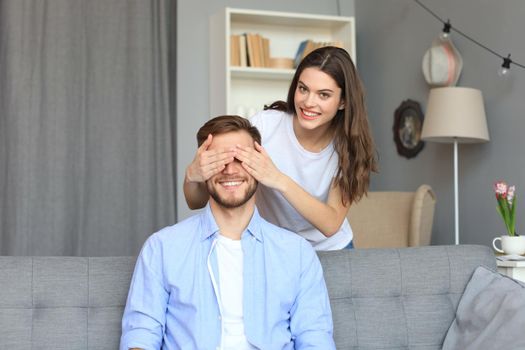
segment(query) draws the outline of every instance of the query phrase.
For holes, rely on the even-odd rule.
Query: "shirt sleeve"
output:
[[[319,349],[328,350],[335,349],[335,344],[333,338],[333,326],[329,298],[320,262],[315,252],[311,246],[307,241],[301,240],[301,274],[299,282],[299,292],[291,311],[291,315],[290,328],[295,345],[295,349],[301,350],[308,349]]]
[[[152,236],[146,242],[138,258],[133,275],[127,301],[122,320],[122,335],[121,339],[120,350],[127,350],[134,347],[144,349],[161,349],[162,342],[166,320],[166,312],[169,294],[164,285],[162,277],[162,268],[161,247],[160,243]]]

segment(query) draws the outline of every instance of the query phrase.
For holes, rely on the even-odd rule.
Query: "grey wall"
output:
[[[380,173],[372,177],[372,190],[413,190],[421,183],[431,184],[438,197],[434,227],[433,244],[453,244],[453,145],[428,143],[417,157],[409,160],[397,154],[392,133],[393,113],[402,101],[409,98],[419,101],[425,111],[429,89],[421,72],[421,61],[424,53],[441,30],[441,24],[411,0],[340,0],[341,15],[356,15],[358,66],[368,92],[368,107],[373,131],[380,157]],[[459,145],[459,165],[460,237],[462,243],[476,243],[489,245],[493,237],[504,232],[504,227],[496,211],[491,186],[496,179],[504,179],[517,185],[518,199],[517,231],[525,233],[525,223],[523,219],[525,204],[521,205],[521,196],[525,196],[525,135],[525,70],[512,66],[510,79],[502,80],[496,74],[501,60],[453,32],[452,38],[463,57],[464,67],[458,85],[476,88],[483,91],[491,141],[487,144]],[[208,17],[226,6],[234,7],[336,15],[338,6],[336,2],[278,0],[198,1],[180,0],[178,4],[177,101],[177,158],[178,220],[190,215],[181,191],[185,168],[192,159],[196,147],[194,135],[200,126],[209,118],[208,93]],[[525,63],[525,47],[521,36],[525,33],[525,3],[521,0],[502,0],[497,2],[489,0],[422,0],[443,18],[450,18],[453,25],[501,54],[512,53],[512,58],[521,63]]]
[[[421,183],[431,184],[438,198],[432,244],[448,244],[454,241],[453,171],[453,146],[448,144],[427,143],[417,157],[409,160],[397,154],[392,133],[393,113],[402,101],[409,98],[419,101],[425,111],[429,89],[421,72],[421,62],[424,53],[441,30],[442,25],[411,0],[355,0],[355,11],[357,30],[357,49],[359,68],[368,92],[368,106],[373,130],[380,156],[380,173],[372,178],[372,188],[378,190],[413,190]],[[497,70],[503,61],[453,32],[452,38],[463,58],[463,71],[457,86],[479,88],[484,95],[488,126],[491,140],[487,144],[459,145],[459,186],[460,242],[490,245],[493,238],[505,232],[503,224],[496,211],[496,204],[492,190],[492,183],[499,178],[517,185],[518,206],[517,217],[517,230],[525,235],[525,70],[512,66],[510,79],[503,80],[497,76]],[[512,58],[521,64],[525,64],[525,48],[523,37],[525,30],[525,2],[521,0],[421,0],[442,18],[450,18],[452,25],[501,54],[512,53]]]
[[[184,200],[182,190],[185,168],[192,161],[196,148],[196,142],[195,135],[199,127],[210,118],[208,89],[209,43],[208,24],[210,15],[220,11],[225,7],[320,14],[337,15],[339,7],[341,16],[354,16],[354,0],[339,0],[339,6],[336,0],[326,1],[304,0],[239,0],[235,1],[221,0],[178,0],[177,5],[177,129],[176,135],[177,159],[177,216],[179,220],[184,218],[191,214]]]

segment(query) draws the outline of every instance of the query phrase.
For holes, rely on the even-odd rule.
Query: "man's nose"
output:
[[[225,165],[225,168],[223,169],[223,173],[228,174],[232,174],[237,172],[238,170],[238,166],[240,166],[240,162],[236,159],[233,160],[233,161]]]

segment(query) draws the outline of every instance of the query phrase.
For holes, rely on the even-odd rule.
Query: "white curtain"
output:
[[[170,113],[174,105],[173,53],[175,4],[168,0],[0,0],[0,255],[70,255],[91,256],[136,255],[147,236],[159,228],[175,223],[175,202],[172,138],[175,118]]]

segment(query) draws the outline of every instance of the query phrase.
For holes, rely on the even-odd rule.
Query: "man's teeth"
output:
[[[222,185],[227,187],[230,186],[237,186],[241,184],[243,182],[241,181],[230,181],[228,182],[223,182]]]

